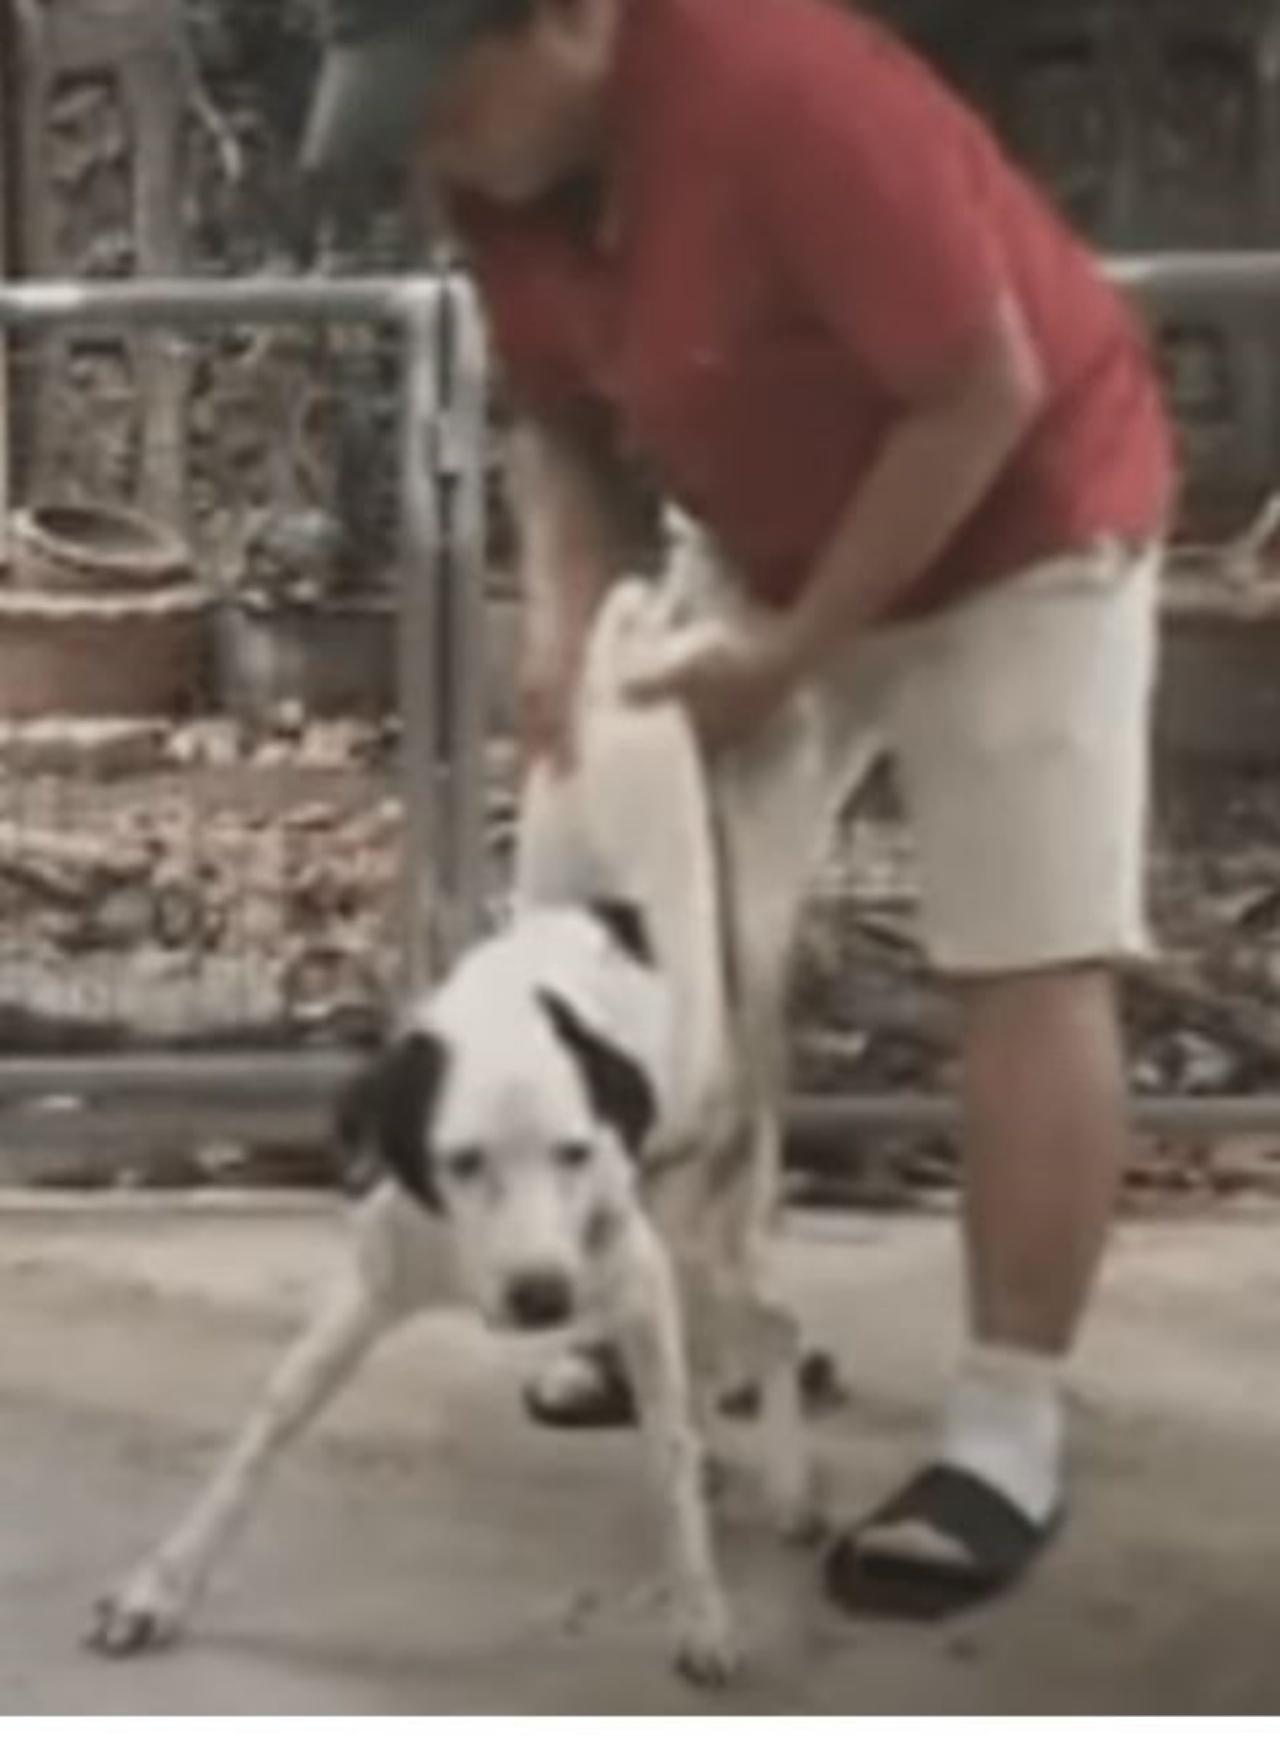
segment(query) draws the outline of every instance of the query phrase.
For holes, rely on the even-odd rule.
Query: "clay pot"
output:
[[[161,524],[137,512],[103,504],[45,502],[16,509],[10,520],[10,551],[12,582],[19,590],[94,593],[141,590],[169,586],[190,571],[190,555],[184,542]]]

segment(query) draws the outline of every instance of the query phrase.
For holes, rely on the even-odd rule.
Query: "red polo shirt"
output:
[[[910,52],[870,22],[823,0],[628,0],[609,118],[602,220],[585,226],[566,200],[510,211],[469,198],[458,209],[513,398],[532,410],[582,403],[609,414],[619,444],[645,459],[671,496],[708,525],[758,595],[782,603],[804,584],[888,432],[946,376],[1008,290],[1018,297],[1047,378],[1047,404],[986,500],[902,605],[908,612],[930,608],[1105,533],[1145,539],[1165,524],[1172,495],[1171,445],[1155,379],[1137,325],[1083,247],[1005,157],[981,122]]]

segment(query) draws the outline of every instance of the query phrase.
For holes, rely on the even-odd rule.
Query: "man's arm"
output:
[[[895,416],[876,463],[862,478],[836,535],[807,579],[806,598],[792,625],[803,647],[869,625],[916,584],[984,500],[1045,402],[1043,367],[996,218],[1001,167],[995,144],[910,58],[888,50],[854,20],[830,26],[818,48],[805,42],[780,59],[755,99],[760,110],[751,167],[758,220],[801,303]]]
[[[988,330],[972,343],[938,387],[903,414],[873,467],[862,480],[844,518],[800,598],[779,627],[789,668],[802,677],[839,652],[862,628],[879,620],[934,562],[987,495],[1043,405],[1044,385],[1040,365],[1015,300],[1007,294],[999,301]]]
[[[843,520],[796,602],[782,614],[758,616],[753,630],[701,650],[633,686],[637,700],[677,699],[689,708],[705,742],[716,747],[753,734],[791,689],[846,653],[861,630],[877,621],[926,569],[990,489],[1043,402],[1044,385],[1035,354],[1011,299],[1003,298],[978,336],[964,344],[930,391],[918,391],[905,406],[869,473],[859,482]]]

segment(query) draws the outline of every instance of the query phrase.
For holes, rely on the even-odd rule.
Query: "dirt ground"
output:
[[[181,1647],[154,1660],[106,1666],[82,1651],[77,1639],[94,1592],[173,1515],[314,1287],[338,1232],[323,1204],[169,1209],[99,1198],[74,1209],[8,1199],[0,1223],[0,1445],[0,1709],[11,1712],[733,1712],[1034,1711],[1274,1712],[1280,1702],[1274,1623],[1280,1588],[1280,1386],[1280,1247],[1273,1213],[1126,1228],[1079,1366],[1074,1519],[1050,1560],[1018,1600],[936,1632],[845,1622],[823,1611],[809,1558],[770,1541],[745,1482],[728,1496],[723,1529],[726,1564],[752,1658],[745,1682],[720,1700],[694,1696],[669,1676],[653,1572],[651,1514],[632,1437],[558,1442],[521,1424],[513,1383],[533,1352],[500,1348],[452,1317],[411,1330],[382,1354],[285,1472]],[[867,1505],[925,1444],[957,1327],[952,1231],[942,1217],[798,1221],[787,1245],[787,1266],[812,1328],[835,1342],[852,1380],[849,1404],[819,1427],[823,1460],[840,1510]]]

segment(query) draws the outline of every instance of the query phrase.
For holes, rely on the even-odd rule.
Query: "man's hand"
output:
[[[639,703],[674,701],[686,707],[702,743],[709,751],[724,749],[747,740],[763,727],[789,694],[799,676],[792,649],[779,624],[764,622],[751,626],[726,627],[632,681],[628,693]]]

